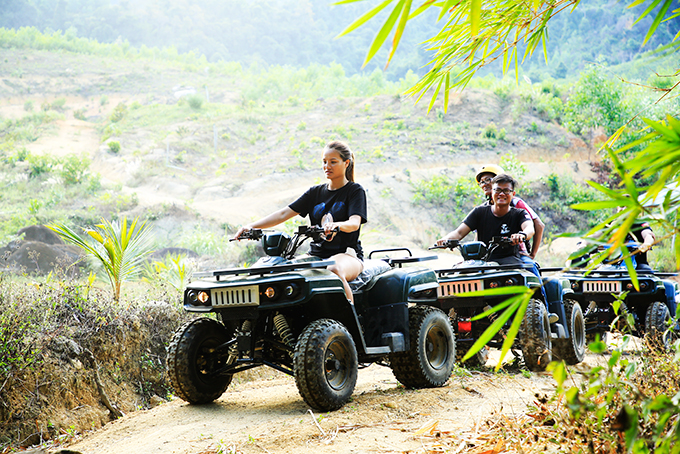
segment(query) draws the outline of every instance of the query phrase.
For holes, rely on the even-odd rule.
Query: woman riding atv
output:
[[[234,238],[239,239],[244,232],[256,228],[262,229],[278,225],[297,215],[304,217],[309,215],[311,225],[318,225],[325,229],[325,241],[311,244],[310,255],[324,259],[331,259],[336,263],[327,268],[340,277],[348,300],[353,303],[353,295],[348,282],[353,280],[363,271],[363,252],[359,238],[361,224],[367,222],[366,194],[362,186],[354,182],[354,172],[355,158],[349,147],[344,142],[334,141],[326,145],[323,152],[323,170],[329,182],[311,187],[304,194],[291,204],[261,219],[240,228]]]

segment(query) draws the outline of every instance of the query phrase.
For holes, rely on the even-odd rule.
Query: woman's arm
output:
[[[284,222],[298,214],[289,207],[287,206],[259,220],[245,226],[240,227],[233,239],[238,239],[244,231],[256,228],[262,229],[275,226]]]

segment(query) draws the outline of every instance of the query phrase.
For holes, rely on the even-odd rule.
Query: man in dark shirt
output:
[[[509,237],[514,247],[510,248],[500,248],[496,250],[490,259],[501,264],[513,264],[522,265],[522,260],[519,255],[518,245],[523,241],[531,239],[534,234],[533,222],[526,211],[511,207],[511,202],[515,192],[516,180],[507,174],[496,175],[493,180],[492,193],[493,205],[478,206],[471,211],[458,228],[437,241],[437,244],[443,244],[446,240],[453,239],[460,240],[475,229],[479,240],[488,244],[492,237],[497,236]]]

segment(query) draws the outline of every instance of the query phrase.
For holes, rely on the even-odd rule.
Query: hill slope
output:
[[[24,148],[30,155],[79,156],[91,159],[90,171],[99,174],[104,191],[126,196],[133,202],[119,209],[96,202],[83,202],[73,208],[107,216],[117,209],[120,215],[152,217],[164,246],[181,245],[180,234],[200,224],[209,230],[234,232],[235,227],[264,215],[292,201],[308,187],[321,181],[320,156],[324,143],[336,139],[347,141],[357,156],[357,180],[368,190],[370,221],[362,232],[368,249],[390,245],[423,248],[459,222],[470,203],[453,215],[448,204],[414,204],[414,187],[419,183],[440,175],[452,182],[459,178],[469,179],[480,164],[515,158],[529,169],[523,181],[536,180],[552,173],[569,175],[578,182],[591,176],[589,162],[596,157],[592,147],[536,111],[532,104],[499,91],[472,89],[451,97],[446,113],[439,103],[427,115],[426,106],[395,94],[360,97],[305,98],[293,96],[286,99],[251,95],[239,71],[219,73],[161,61],[87,57],[77,54],[2,49],[0,57],[16,70],[0,84],[0,115],[8,123],[33,114],[26,107],[49,109],[57,104],[61,113],[32,140],[15,141],[13,149]],[[199,92],[192,97],[176,98],[184,90]],[[113,152],[109,142],[118,142],[121,150]],[[191,107],[192,98],[201,106]]]

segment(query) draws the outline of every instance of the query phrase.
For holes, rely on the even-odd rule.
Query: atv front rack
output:
[[[451,274],[460,273],[467,274],[465,273],[484,272],[489,272],[509,270],[516,270],[521,269],[531,271],[533,266],[527,265],[522,265],[508,264],[506,265],[485,265],[469,267],[454,268],[448,269],[435,270],[438,275],[443,276]]]
[[[327,267],[335,264],[335,262],[331,260],[324,260],[322,261],[314,261],[289,264],[265,267],[235,268],[205,272],[194,273],[194,277],[215,277],[218,282],[221,276],[250,275],[261,275],[278,273],[304,269],[327,268]]]

